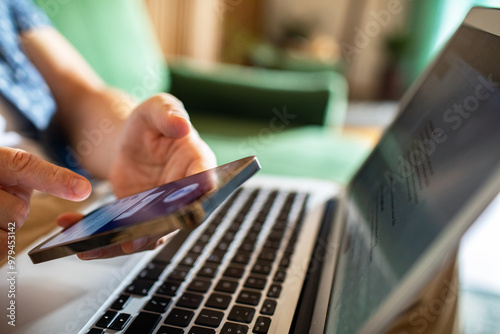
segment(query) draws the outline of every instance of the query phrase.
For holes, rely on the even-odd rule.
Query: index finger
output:
[[[89,196],[91,191],[91,186],[88,180],[81,176],[65,168],[60,167],[41,159],[34,155],[22,150],[3,147],[0,147],[0,185],[9,186],[19,185],[51,194],[61,198],[76,201],[83,200]]]

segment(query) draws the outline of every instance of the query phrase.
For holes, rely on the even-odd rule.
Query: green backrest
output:
[[[170,70],[172,81],[171,93],[181,99],[194,118],[196,112],[201,112],[205,114],[234,117],[239,117],[269,122],[285,109],[292,118],[286,119],[286,124],[293,126],[314,124],[319,125],[328,125],[332,127],[341,127],[344,121],[347,97],[347,83],[343,76],[332,71],[307,72],[275,70],[256,68],[225,64],[201,66],[195,62],[187,59],[170,64]]]
[[[155,93],[168,90],[169,84],[169,75],[167,67],[156,40],[143,2],[138,0],[34,0],[46,12],[56,27],[76,48],[103,79],[110,85],[121,88],[140,101]]]

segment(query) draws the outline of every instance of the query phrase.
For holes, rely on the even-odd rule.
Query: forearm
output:
[[[75,49],[54,29],[47,27],[25,33],[22,37],[23,44],[30,59],[40,72],[53,93],[58,108],[55,119],[68,137],[75,158],[96,177],[107,178],[111,164],[117,152],[117,144],[124,118],[134,108],[134,103],[124,94],[108,87],[90,67]]]
[[[135,107],[135,103],[121,91],[104,86],[97,89],[76,91],[70,101],[57,104],[64,106],[70,105],[70,110],[59,110],[56,120],[65,125],[65,129],[72,151],[73,158],[80,162],[82,166],[95,176],[101,178],[108,178],[110,168],[118,152],[118,145],[125,119]]]

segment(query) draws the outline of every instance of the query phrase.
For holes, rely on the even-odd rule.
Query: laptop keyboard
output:
[[[173,334],[178,333],[201,334],[220,333],[227,334],[268,333],[275,313],[280,304],[282,288],[299,233],[308,195],[256,189],[238,189],[200,229],[204,229],[188,248],[183,247],[183,252],[172,258],[173,262],[167,261],[161,252],[146,265],[133,280],[110,305],[87,333],[91,334],[114,333],[137,334]],[[127,306],[140,304],[139,311],[129,312]]]

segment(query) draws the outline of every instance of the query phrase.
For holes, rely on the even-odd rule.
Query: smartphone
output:
[[[137,194],[116,200],[89,213],[74,225],[51,237],[34,248],[28,254],[34,264],[39,263],[102,247],[121,243],[143,237],[163,236],[179,229],[193,229],[202,224],[211,213],[233,192],[260,169],[260,164],[255,156],[251,156],[181,179],[156,187]]]

